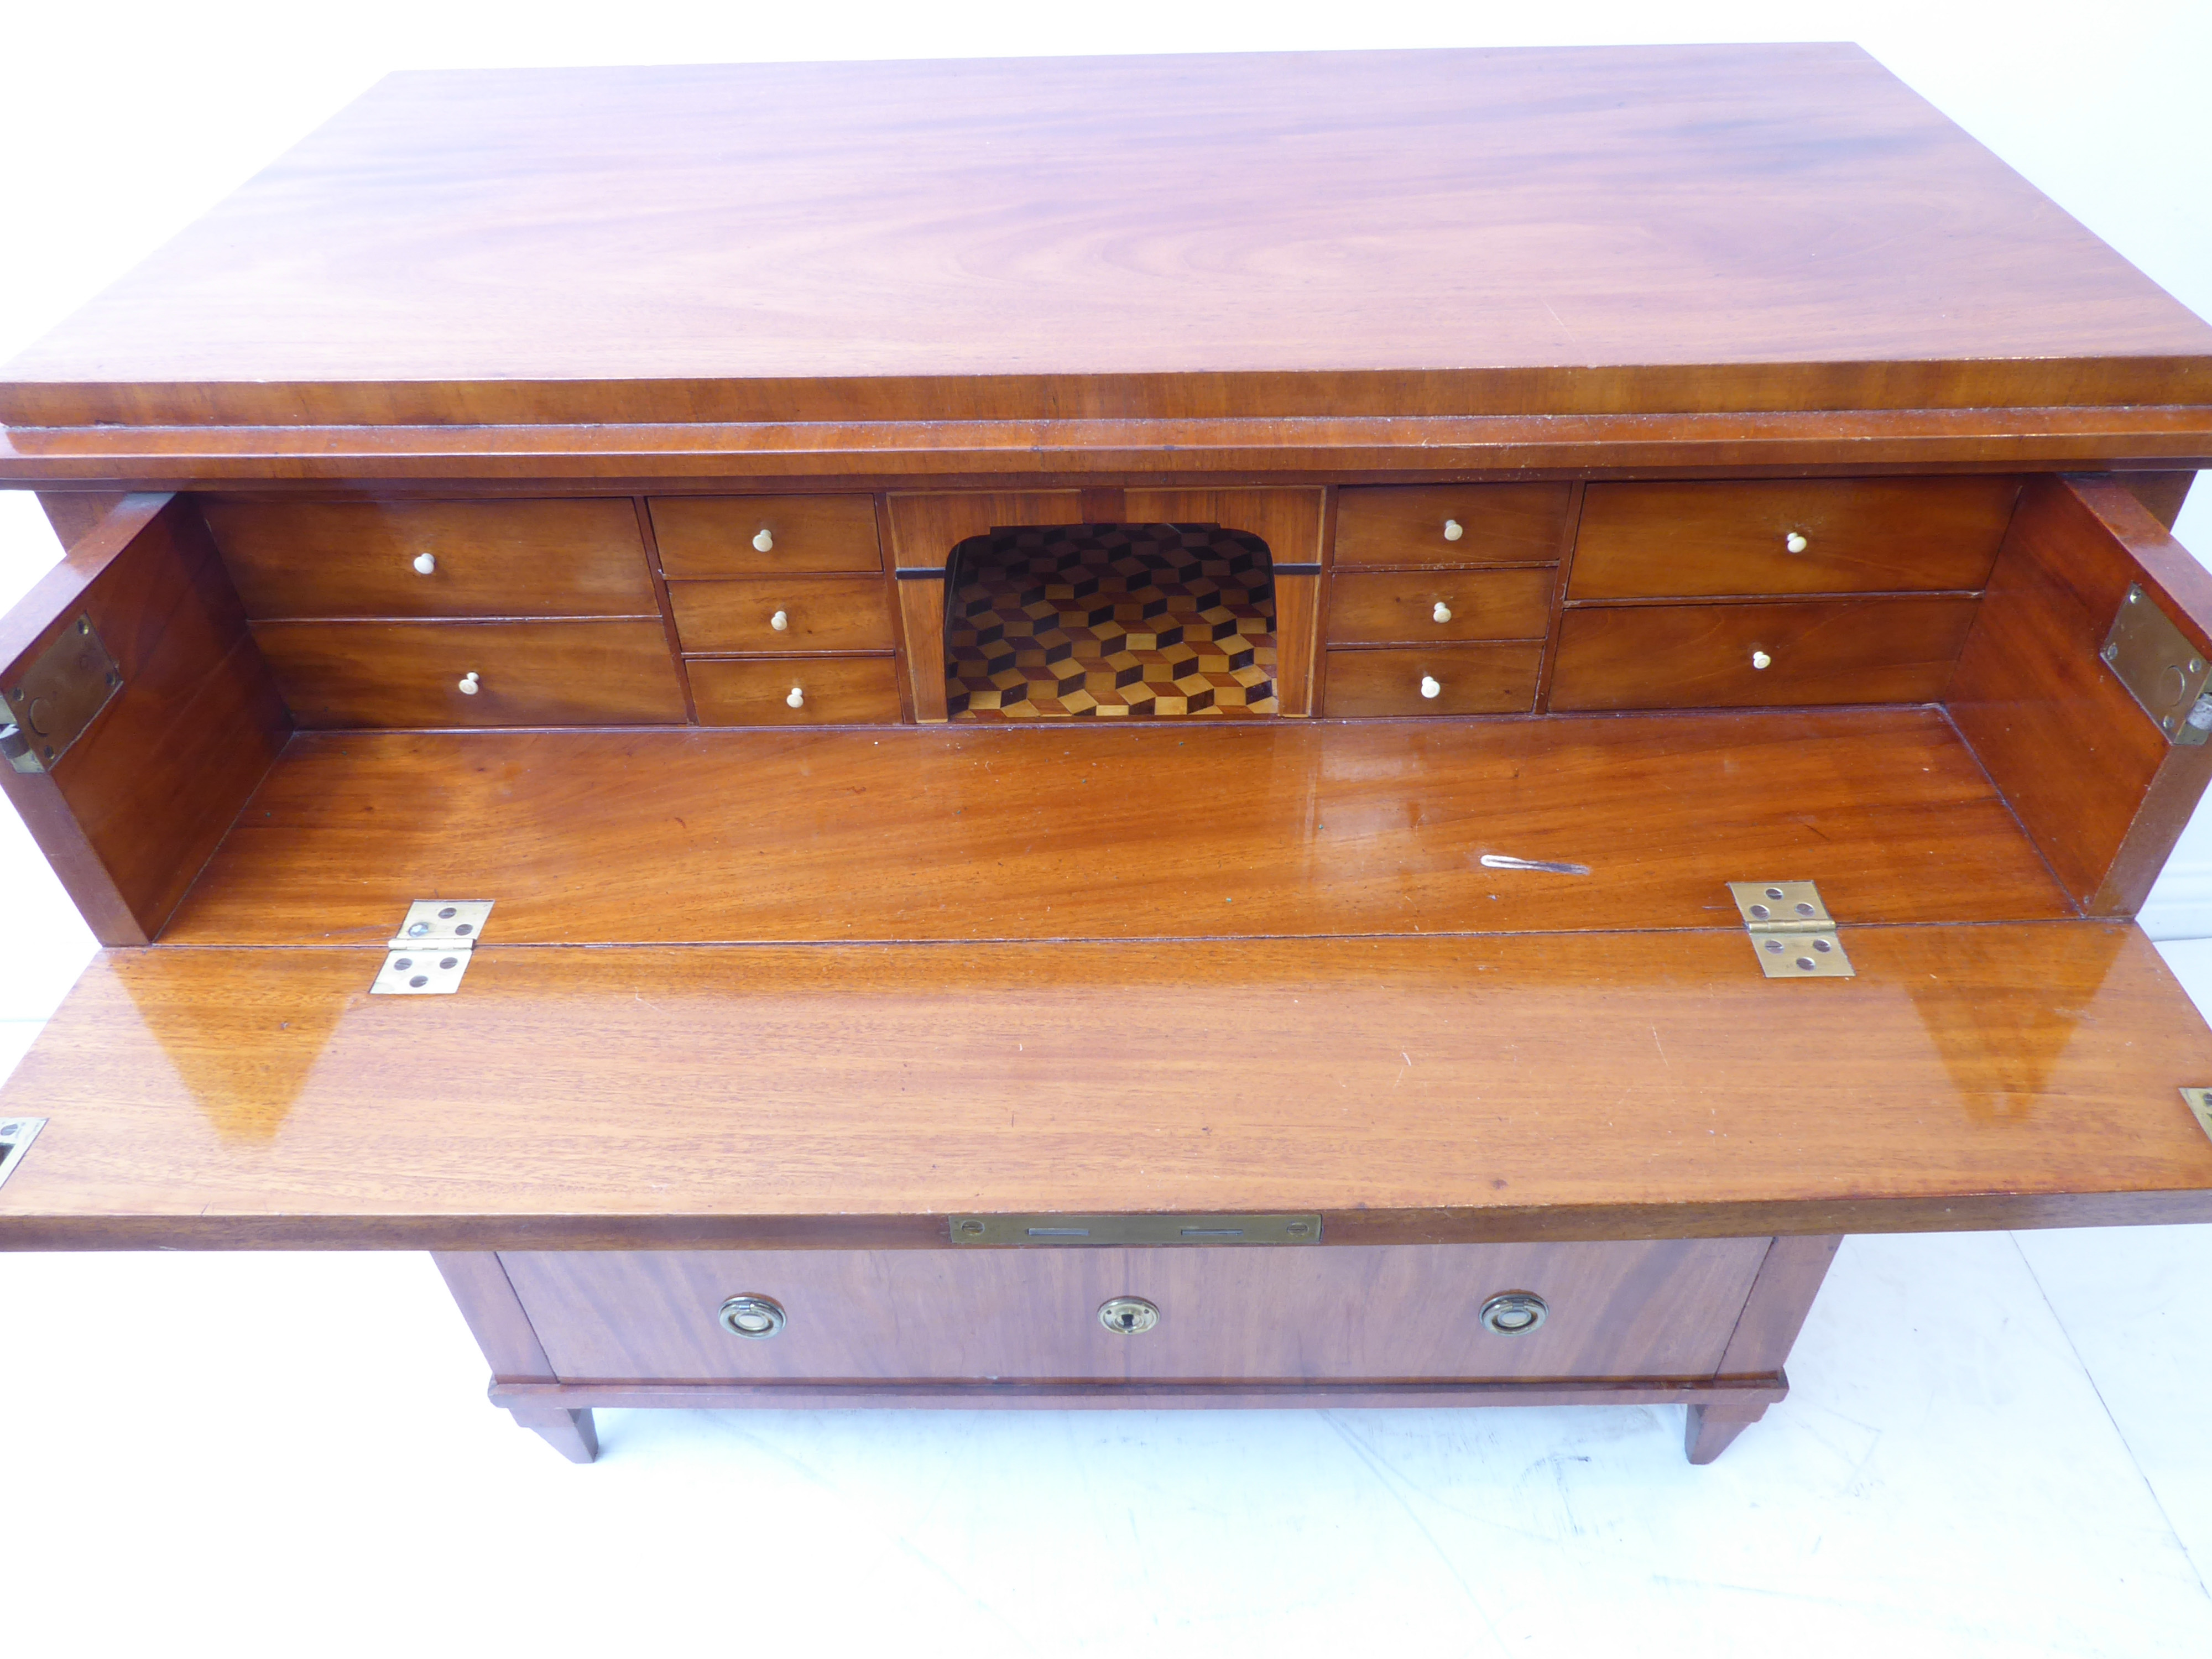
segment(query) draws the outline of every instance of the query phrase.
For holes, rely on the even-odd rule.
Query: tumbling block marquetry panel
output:
[[[1101,526],[1009,531],[968,545],[957,559],[948,624],[945,682],[948,711],[957,718],[998,720],[1106,716],[1265,715],[1278,713],[1273,602],[1267,555],[1254,538],[1207,526]]]

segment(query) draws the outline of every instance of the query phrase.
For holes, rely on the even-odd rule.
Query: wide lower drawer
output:
[[[684,698],[663,624],[655,620],[499,623],[257,623],[253,633],[298,726],[307,727],[425,727],[683,723]]]
[[[481,617],[653,617],[659,614],[635,507],[629,499],[293,502],[215,497],[204,500],[202,510],[249,616],[264,618]]]
[[[1328,629],[1332,642],[1424,643],[1433,641],[1521,640],[1543,637],[1547,629],[1556,570],[1549,565],[1519,568],[1484,570],[1340,571],[1332,577]]]
[[[1539,640],[1502,643],[1450,644],[1412,647],[1334,649],[1328,652],[1323,714],[1334,717],[1527,713],[1533,706],[1543,647]]]
[[[684,648],[694,652],[784,653],[797,651],[890,651],[896,641],[881,577],[805,577],[672,582],[668,591]]]
[[[857,1379],[1164,1379],[1694,1377],[1715,1373],[1770,1243],[1763,1238],[1623,1243],[1396,1246],[505,1254],[505,1267],[557,1376],[566,1380]],[[720,1321],[724,1303],[740,1295],[772,1300],[787,1322],[767,1339],[733,1335]],[[1507,1291],[1540,1298],[1546,1316],[1534,1328],[1503,1335],[1483,1324],[1484,1304]],[[1151,1303],[1158,1323],[1135,1334],[1108,1329],[1100,1315],[1109,1298]]]
[[[726,660],[692,659],[686,663],[698,720],[702,726],[749,726],[888,723],[902,718],[895,659],[881,657]]]
[[[1334,559],[1338,567],[1556,562],[1560,555],[1571,496],[1571,487],[1563,483],[1353,487],[1339,491]]]
[[[1929,599],[1573,609],[1564,618],[1549,706],[1555,710],[1772,706],[1930,702],[1942,698],[1978,608],[1976,599]]]
[[[759,574],[784,571],[811,573],[878,572],[882,568],[873,496],[864,495],[655,497],[649,503],[663,574],[672,579]]]
[[[1570,598],[1576,599],[1976,590],[1987,580],[2020,491],[2018,477],[1981,477],[1594,483],[1588,487],[1577,532]]]

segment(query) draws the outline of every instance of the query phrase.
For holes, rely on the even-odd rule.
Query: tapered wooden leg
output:
[[[589,1408],[568,1409],[557,1407],[509,1407],[518,1425],[533,1430],[573,1463],[592,1464],[599,1449],[592,1414]]]
[[[1688,1462],[1695,1466],[1711,1463],[1744,1429],[1764,1416],[1766,1407],[1744,1407],[1692,1404],[1686,1408],[1686,1449]]]

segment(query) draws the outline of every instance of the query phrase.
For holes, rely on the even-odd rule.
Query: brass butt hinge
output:
[[[1850,977],[1856,975],[1815,884],[1808,880],[1771,882],[1729,882],[1728,885],[1743,918],[1765,975],[1771,978]]]
[[[2198,1086],[2185,1086],[2179,1091],[2208,1136],[2212,1136],[2212,1088]]]
[[[2207,680],[2212,678],[2212,661],[2189,641],[2155,600],[2139,584],[2130,586],[2099,654],[2172,744],[2203,745],[2212,737],[2212,695],[2207,695]]]
[[[398,935],[389,941],[387,958],[369,989],[374,995],[448,995],[458,990],[495,901],[428,900],[412,902]]]
[[[22,1160],[29,1147],[48,1120],[41,1118],[0,1119],[0,1184],[4,1184]]]

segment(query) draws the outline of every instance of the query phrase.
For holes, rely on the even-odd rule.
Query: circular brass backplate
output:
[[[719,1321],[724,1329],[738,1337],[757,1340],[771,1339],[782,1333],[788,1322],[783,1307],[771,1297],[753,1294],[740,1294],[729,1297],[720,1310]]]
[[[1102,1304],[1098,1310],[1098,1321],[1106,1329],[1119,1334],[1132,1335],[1151,1331],[1158,1322],[1160,1316],[1157,1306],[1144,1298],[1123,1296],[1111,1298]]]
[[[1548,1306],[1540,1296],[1526,1291],[1509,1291],[1492,1296],[1483,1304],[1479,1318],[1485,1329],[1501,1335],[1511,1336],[1527,1334],[1541,1327],[1548,1315]]]

